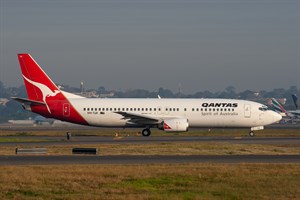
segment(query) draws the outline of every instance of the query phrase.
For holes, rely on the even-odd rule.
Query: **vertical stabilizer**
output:
[[[276,112],[281,113],[286,113],[284,114],[288,115],[287,112],[279,102],[274,98],[272,98],[272,104],[275,109]]]
[[[18,57],[28,97],[28,99],[16,98],[12,98],[14,99],[30,107],[31,111],[39,114],[45,117],[54,118],[79,124],[87,124],[86,120],[79,113],[69,100],[68,97],[77,98],[82,98],[75,95],[61,91],[53,82],[43,70],[31,56],[30,54],[18,54]]]
[[[58,88],[42,69],[30,55],[31,54],[18,54],[18,57],[21,68],[22,73],[28,96],[29,100],[40,101],[45,102],[47,97],[53,96],[51,97],[57,96],[55,95],[61,92]]]
[[[300,104],[298,97],[294,94],[292,94],[293,101],[296,108],[297,110],[299,107],[299,102]]]

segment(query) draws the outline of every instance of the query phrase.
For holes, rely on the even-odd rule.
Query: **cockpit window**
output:
[[[261,106],[263,107],[259,107],[259,110],[263,111],[267,111],[268,109],[268,107],[266,106]]]

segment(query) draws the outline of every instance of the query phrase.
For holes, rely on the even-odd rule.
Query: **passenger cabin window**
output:
[[[259,110],[263,111],[267,111],[268,109],[268,107],[266,106],[261,106],[263,107],[259,107]]]

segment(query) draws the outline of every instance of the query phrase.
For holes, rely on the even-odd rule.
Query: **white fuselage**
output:
[[[258,127],[271,124],[280,120],[282,117],[275,112],[264,109],[267,107],[258,103],[244,100],[224,99],[112,99],[97,99],[89,98],[72,99],[68,99],[72,105],[83,118],[87,121],[89,125],[95,126],[112,127],[141,127],[141,124],[135,124],[117,112],[125,112],[130,114],[163,120],[173,118],[187,118],[190,128],[197,127]],[[68,112],[66,112],[66,122],[67,118]]]
[[[282,117],[278,114],[267,109],[267,107],[261,104],[249,101],[229,99],[125,99],[91,99],[85,98],[66,92],[60,90],[43,70],[29,54],[18,54],[19,61],[28,97],[28,99],[16,97],[12,98],[22,103],[24,109],[37,113],[48,118],[53,118],[78,124],[107,127],[145,127],[141,134],[148,137],[151,133],[150,128],[156,127],[167,132],[174,131],[178,132],[183,131],[188,131],[188,127],[244,127],[251,128],[250,136],[254,136],[253,131],[263,129],[263,126],[279,121]]]

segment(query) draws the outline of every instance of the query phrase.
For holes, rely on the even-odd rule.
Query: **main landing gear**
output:
[[[151,132],[152,131],[148,128],[142,130],[142,135],[148,137],[146,136],[150,136]]]
[[[250,137],[254,137],[255,135],[256,134],[252,131],[250,131],[249,134]]]

